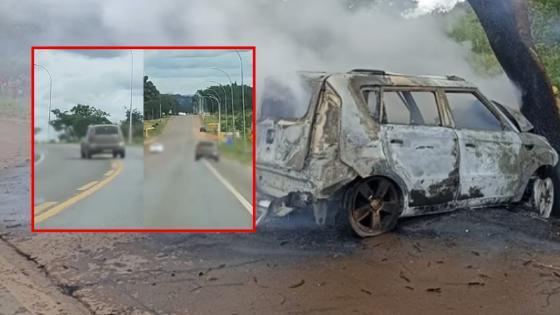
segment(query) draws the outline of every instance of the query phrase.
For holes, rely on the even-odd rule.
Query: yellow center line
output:
[[[77,190],[81,191],[86,190],[90,188],[98,183],[98,181],[92,181],[84,185],[77,189]]]
[[[73,205],[79,201],[89,196],[100,189],[108,184],[116,177],[122,172],[123,166],[122,161],[115,161],[114,166],[114,171],[111,175],[106,177],[102,180],[98,182],[94,185],[85,190],[79,192],[79,193],[44,212],[39,215],[35,216],[35,223],[37,224],[59,213],[65,209]]]
[[[114,171],[113,169],[112,169],[108,171],[104,174],[105,177],[106,175],[106,177],[111,175]]]
[[[40,204],[35,206],[34,210],[35,212],[35,214],[37,214],[43,211],[56,204],[58,203],[56,202],[44,202]]]

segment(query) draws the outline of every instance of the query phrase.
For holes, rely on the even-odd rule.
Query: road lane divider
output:
[[[103,175],[106,177],[111,175],[112,173],[113,175],[114,170],[112,169],[108,171]]]
[[[123,167],[123,163],[117,160],[112,162],[111,165],[113,171],[110,175],[99,181],[95,181],[95,183],[86,189],[80,191],[80,192],[66,200],[52,207],[40,214],[35,216],[35,225],[59,213],[65,209],[73,205],[79,201],[91,195],[102,188],[108,184],[116,177],[122,172]],[[81,188],[91,184],[91,182],[81,187]]]
[[[98,181],[93,181],[91,182],[90,182],[78,188],[77,190],[81,191],[86,190],[90,188],[98,183]]]
[[[40,152],[39,157],[34,163],[35,166],[39,165],[43,160],[44,160],[45,156],[42,152],[41,154]]]
[[[42,212],[46,210],[52,206],[53,206],[58,203],[57,202],[51,201],[47,202],[44,202],[39,204],[35,206],[35,215]]]
[[[252,215],[253,213],[252,204],[248,201],[224,178],[208,161],[204,160],[203,159],[204,164],[218,179],[236,198],[248,212]]]

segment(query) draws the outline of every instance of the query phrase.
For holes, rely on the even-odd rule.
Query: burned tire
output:
[[[403,210],[402,203],[402,199],[398,189],[394,183],[388,179],[383,177],[372,177],[355,183],[347,192],[344,203],[347,209],[349,223],[354,232],[361,237],[369,237],[379,235],[394,229],[397,223],[399,217]]]
[[[550,215],[557,213],[559,205],[558,199],[558,191],[557,187],[560,187],[558,181],[558,170],[551,167],[547,167],[537,172],[532,179],[529,188],[528,186],[529,198],[529,204],[532,209],[538,213],[541,217],[546,218],[550,217]]]
[[[560,163],[558,163],[556,167],[551,169],[551,178],[553,182],[554,188],[554,203],[552,208],[551,215],[556,217],[560,217]]]

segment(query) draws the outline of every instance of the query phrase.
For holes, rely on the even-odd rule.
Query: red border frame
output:
[[[256,130],[256,46],[32,46],[31,49],[31,136],[31,150],[33,163],[31,163],[31,232],[197,232],[201,233],[216,232],[234,232],[247,233],[256,232],[256,146],[255,142]],[[157,49],[164,50],[251,50],[253,59],[252,70],[252,82],[253,86],[252,95],[252,108],[253,112],[252,119],[252,154],[253,158],[252,165],[252,203],[253,207],[252,220],[252,229],[36,229],[34,219],[35,208],[34,203],[35,186],[34,175],[35,168],[34,123],[35,114],[34,109],[35,98],[34,91],[34,77],[35,69],[34,65],[35,57],[34,59],[35,50],[50,50],[100,50],[111,49],[115,50],[126,49],[153,50]]]

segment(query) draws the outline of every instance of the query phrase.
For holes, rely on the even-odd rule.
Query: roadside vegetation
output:
[[[85,136],[88,126],[94,124],[114,124],[109,119],[109,114],[101,110],[89,105],[78,104],[67,111],[62,111],[58,108],[51,111],[54,117],[51,121],[51,125],[59,134],[59,140],[65,142],[79,142]],[[133,109],[132,118],[133,143],[143,143],[143,118],[141,113]],[[125,110],[126,115],[126,119],[119,123],[124,137],[128,139],[129,121],[129,110]]]
[[[529,15],[532,34],[538,54],[552,82],[556,87],[560,87],[560,1],[556,0],[528,0],[529,8]],[[502,69],[492,50],[485,33],[476,15],[470,6],[466,4],[459,7],[466,12],[453,25],[448,33],[450,37],[459,42],[469,44],[473,54],[470,58],[469,61],[474,70],[481,75],[492,76],[502,73]]]
[[[145,120],[144,121],[144,130],[147,130],[147,138],[158,136],[161,134],[165,127],[167,123],[169,117],[167,116],[166,116],[161,119]],[[155,128],[153,129],[148,130],[148,128]]]

